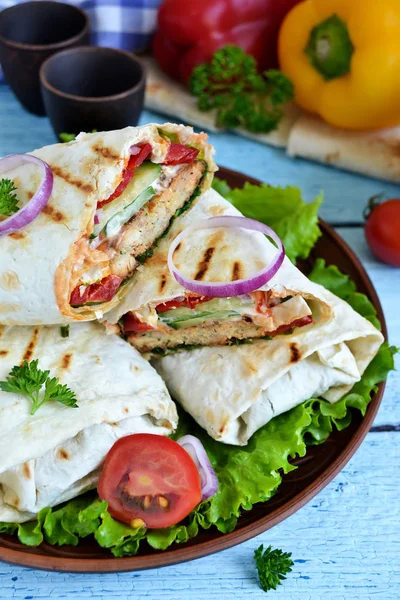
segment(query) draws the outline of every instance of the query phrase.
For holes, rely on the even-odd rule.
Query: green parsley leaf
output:
[[[76,134],[75,134],[63,132],[59,134],[59,137],[62,143],[67,143],[75,140],[76,136]]]
[[[59,134],[59,138],[62,143],[67,143],[75,140],[78,134],[70,133],[63,132]],[[95,129],[88,133],[95,133],[98,131]]]
[[[5,216],[11,216],[19,210],[17,197],[15,193],[16,189],[17,189],[14,184],[10,179],[4,178],[0,180],[0,215]]]
[[[34,360],[29,363],[25,360],[22,366],[14,366],[9,375],[5,381],[0,382],[0,389],[6,392],[23,394],[29,397],[32,401],[31,415],[35,414],[38,409],[47,401],[57,401],[67,406],[73,407],[77,407],[77,400],[74,393],[65,385],[60,384],[58,379],[49,377],[50,371],[43,371],[38,368],[38,360]],[[43,385],[45,386],[43,394]]]
[[[232,128],[241,127],[255,133],[267,133],[276,129],[283,115],[282,105],[294,98],[294,89],[290,80],[282,72],[275,70],[269,70],[259,74],[256,61],[253,56],[246,54],[240,47],[228,45],[216,51],[209,63],[204,63],[194,68],[190,81],[191,92],[198,97],[198,108],[202,111],[216,110],[216,123],[218,127]]]
[[[70,328],[69,323],[68,325],[62,326],[60,328],[60,333],[62,338],[68,338],[69,336],[69,330]]]
[[[286,575],[292,570],[294,563],[291,559],[292,553],[285,553],[279,549],[273,549],[270,545],[265,551],[263,545],[262,545],[254,551],[254,555],[261,588],[266,592],[272,589],[274,590],[286,579]]]

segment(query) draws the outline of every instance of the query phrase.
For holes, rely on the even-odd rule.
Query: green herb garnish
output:
[[[261,545],[254,551],[254,556],[258,573],[261,588],[266,592],[272,589],[274,590],[286,579],[286,575],[292,570],[294,563],[291,559],[292,553],[285,553],[279,549],[273,549],[270,545],[265,551],[263,545]]]
[[[270,70],[258,73],[256,60],[252,56],[247,54],[239,47],[228,45],[215,52],[211,62],[202,64],[195,68],[190,79],[190,88],[192,93],[198,97],[198,108],[202,111],[216,110],[216,126],[231,128],[242,127],[254,133],[267,133],[276,129],[283,115],[282,105],[294,98],[294,89],[292,83],[284,74],[277,70]]]
[[[73,134],[64,132],[59,134],[59,137],[62,143],[67,143],[75,140],[76,138],[76,134]]]
[[[183,350],[189,351],[203,347],[195,344],[191,345],[183,343],[171,348],[167,348],[157,347],[151,350],[151,354],[156,356],[163,357]]]
[[[144,252],[136,257],[136,259],[140,264],[144,264],[148,258],[149,258],[153,255],[155,247],[155,246],[157,242],[156,241],[154,246],[149,248]]]
[[[60,333],[62,338],[68,338],[69,336],[70,324],[63,326],[60,327]]]
[[[75,140],[78,134],[62,132],[62,133],[59,134],[59,139],[60,139],[62,143],[67,143]],[[98,130],[94,129],[93,130],[88,133],[96,133],[97,131]]]
[[[15,193],[17,189],[14,184],[11,180],[7,178],[0,179],[0,215],[5,216],[11,216],[19,210],[17,197]]]
[[[31,415],[35,414],[38,409],[47,401],[56,401],[70,407],[77,407],[77,400],[74,393],[65,385],[60,384],[57,377],[49,378],[50,370],[43,371],[38,368],[38,360],[34,360],[29,363],[25,360],[22,366],[14,366],[9,375],[5,381],[0,382],[0,389],[5,392],[15,393],[28,396],[32,401]],[[44,393],[42,389],[44,384]]]

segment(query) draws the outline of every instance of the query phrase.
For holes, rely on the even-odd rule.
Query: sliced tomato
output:
[[[182,164],[188,164],[194,161],[199,153],[199,150],[190,147],[185,145],[173,142],[171,143],[166,157],[163,164],[172,166]]]
[[[200,477],[195,464],[189,454],[178,444],[169,438],[153,434],[135,434],[120,439],[116,442],[107,455],[98,486],[98,493],[100,498],[107,501],[110,514],[115,518],[136,527],[142,524],[149,528],[164,528],[178,523],[191,512],[202,499]]]
[[[109,275],[101,280],[100,282],[93,284],[87,285],[81,295],[81,286],[76,287],[71,294],[70,299],[70,304],[73,306],[78,306],[90,303],[96,303],[107,302],[111,300],[122,283],[123,279],[115,275]]]
[[[299,328],[307,325],[313,322],[312,316],[308,315],[295,320],[289,324],[285,324],[276,329],[275,331],[269,334],[272,337],[281,334],[285,333],[291,329],[294,328]]]
[[[152,150],[152,146],[148,143],[141,145],[132,146],[131,150],[132,154],[129,160],[128,164],[123,173],[121,181],[113,193],[105,200],[99,201],[96,208],[101,208],[121,195],[130,182],[134,175],[134,170],[142,164],[144,160],[148,157]]]
[[[141,331],[145,331],[154,329],[152,326],[144,322],[141,322],[131,311],[125,315],[123,319],[124,327],[124,332]]]
[[[165,312],[175,308],[187,307],[192,309],[196,307],[198,304],[210,301],[215,298],[207,296],[201,296],[195,297],[191,296],[186,298],[174,300],[163,303],[156,306],[156,311],[159,313]]]
[[[128,185],[132,179],[134,175],[133,171],[129,170],[129,168],[126,168],[123,174],[121,181],[113,193],[105,200],[97,202],[97,208],[101,208],[105,205],[109,203],[121,195]]]
[[[131,146],[131,156],[127,168],[133,170],[140,166],[148,157],[152,150],[152,146],[148,143],[144,143],[146,144]]]

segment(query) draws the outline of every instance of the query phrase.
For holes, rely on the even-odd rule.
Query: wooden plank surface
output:
[[[266,596],[258,586],[252,557],[254,549],[261,543],[270,544],[292,552],[296,563],[294,571],[279,590],[267,597],[286,600],[398,600],[400,596],[400,486],[398,472],[400,461],[400,376],[398,372],[390,376],[382,406],[374,424],[375,431],[369,434],[358,452],[335,480],[310,503],[282,524],[250,541],[227,551],[186,564],[132,574],[85,575],[42,572],[0,563],[0,600],[39,600],[51,598],[57,600],[126,600],[133,598],[176,600],[231,600],[233,595],[240,600],[247,598],[260,600]],[[366,198],[382,190],[391,197],[400,196],[400,187],[299,160],[290,159],[282,152],[230,134],[215,134],[210,136],[217,149],[216,159],[220,164],[243,172],[273,184],[300,186],[305,199],[311,200],[321,189],[325,189],[325,201],[321,215],[330,222],[341,225],[359,223]],[[0,155],[27,151],[55,141],[47,120],[31,116],[23,111],[5,86],[0,86]],[[380,296],[386,316],[391,343],[400,345],[400,271],[380,264],[370,254],[364,240],[362,228],[342,227],[338,230],[362,260]],[[163,122],[163,117],[146,112],[142,114],[141,123],[153,121]]]

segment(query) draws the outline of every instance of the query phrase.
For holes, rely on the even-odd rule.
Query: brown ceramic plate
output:
[[[268,502],[257,505],[240,518],[237,527],[233,532],[223,535],[214,528],[201,531],[197,537],[182,545],[173,544],[168,550],[161,552],[144,545],[137,556],[129,558],[115,558],[108,552],[100,548],[94,541],[84,540],[76,547],[67,546],[56,547],[43,543],[40,547],[32,548],[23,545],[14,537],[0,534],[0,559],[16,564],[49,570],[84,572],[115,572],[160,567],[201,557],[222,550],[249,539],[272,527],[294,513],[310,500],[332,480],[346,464],[364,439],[374,419],[381,401],[385,386],[383,382],[374,396],[363,419],[359,413],[354,413],[351,425],[342,432],[335,431],[323,445],[309,447],[306,456],[293,462],[300,467],[284,477],[276,495]],[[376,309],[386,338],[387,333],[382,308],[374,288],[361,263],[349,247],[331,227],[321,220],[320,224],[323,234],[303,269],[310,269],[316,257],[322,257],[330,264],[335,264],[355,281],[358,290],[370,298]],[[217,175],[227,180],[231,187],[242,187],[245,182],[261,183],[239,173],[222,168]]]

